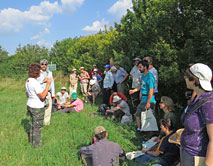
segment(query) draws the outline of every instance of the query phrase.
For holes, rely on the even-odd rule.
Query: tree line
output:
[[[98,68],[103,70],[103,66],[109,63],[110,59],[124,67],[129,72],[133,66],[132,59],[137,56],[143,57],[148,56],[153,57],[153,64],[159,73],[159,90],[160,94],[170,96],[177,102],[181,103],[185,102],[184,95],[186,88],[183,77],[183,74],[188,64],[200,62],[208,65],[212,68],[213,60],[212,56],[213,52],[213,0],[208,0],[204,1],[200,0],[192,0],[188,1],[182,0],[132,0],[134,6],[129,10],[127,10],[127,14],[122,17],[120,23],[115,23],[115,26],[101,31],[96,34],[82,37],[68,38],[61,41],[57,41],[49,51],[47,48],[34,45],[19,46],[14,55],[8,57],[8,52],[0,46],[0,76],[7,77],[13,77],[20,78],[27,74],[28,65],[32,62],[38,62],[42,57],[57,65],[57,69],[67,75],[71,72],[73,68],[78,68],[83,65],[89,71],[93,64],[97,64]],[[126,84],[131,84],[130,79]]]

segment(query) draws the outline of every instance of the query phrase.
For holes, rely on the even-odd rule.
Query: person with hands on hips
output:
[[[155,105],[156,101],[154,96],[155,80],[153,74],[149,72],[149,65],[147,61],[146,60],[140,61],[138,65],[139,69],[142,74],[141,76],[140,85],[136,88],[128,91],[130,95],[140,90],[141,101],[139,105],[137,106],[136,115],[137,127],[137,131],[140,131],[141,129],[141,112],[143,112],[151,108],[153,111],[154,114]]]

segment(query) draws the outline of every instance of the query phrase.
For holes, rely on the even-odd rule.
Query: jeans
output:
[[[181,166],[194,166],[194,156],[190,154],[185,150],[181,147],[180,148],[180,152]]]
[[[148,161],[149,162],[153,162],[153,164],[159,164],[163,166],[168,166],[167,162],[163,159],[159,157],[152,156],[147,154],[145,154],[143,155],[138,157],[134,160],[138,163],[143,163],[143,165],[146,165]]]

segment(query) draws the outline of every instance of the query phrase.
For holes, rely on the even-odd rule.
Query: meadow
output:
[[[94,106],[89,104],[85,104],[85,109],[78,113],[64,114],[59,112],[52,114],[51,123],[49,126],[44,126],[42,130],[42,147],[37,149],[32,148],[28,140],[28,134],[30,127],[30,118],[26,112],[26,103],[27,99],[25,95],[25,80],[17,80],[6,78],[0,78],[0,156],[0,166],[81,166],[82,162],[79,156],[79,150],[81,146],[89,145],[93,136],[94,128],[99,125],[103,125],[109,133],[108,139],[117,143],[127,152],[140,149],[140,140],[135,133],[133,124],[125,125],[121,125],[120,123],[109,120],[104,120],[103,117],[91,115],[96,112],[99,106]],[[62,87],[63,82],[56,82],[56,92]],[[132,162],[128,161],[123,165],[136,165]]]

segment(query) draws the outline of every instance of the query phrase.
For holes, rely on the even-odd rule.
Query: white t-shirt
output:
[[[61,92],[58,92],[57,95],[59,98],[59,103],[62,104],[66,103],[66,100],[69,96],[67,92],[63,93],[65,94],[63,96]]]
[[[36,79],[32,78],[28,78],[26,82],[26,86],[25,84],[27,95],[28,93],[28,97],[27,106],[28,106],[32,108],[43,108],[44,106],[44,101],[43,103],[37,94],[42,93],[43,91],[42,87],[38,81]]]

